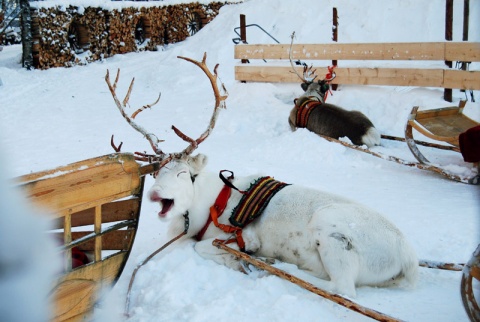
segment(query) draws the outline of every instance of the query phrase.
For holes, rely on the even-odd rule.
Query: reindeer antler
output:
[[[313,82],[317,76],[318,75],[314,75],[316,71],[317,70],[312,70],[313,66],[308,67],[304,62],[303,67],[304,65],[303,72],[303,77],[299,75],[293,64],[292,57],[292,52],[293,42],[295,34],[295,32],[293,32],[291,36],[291,43],[289,53],[289,58],[291,66],[293,71],[302,81],[302,82],[307,83]]]
[[[189,144],[182,152],[166,154],[158,147],[158,143],[163,142],[163,140],[159,140],[154,134],[148,132],[141,126],[134,122],[136,115],[144,110],[153,106],[159,102],[161,94],[155,102],[144,106],[138,109],[129,117],[125,111],[125,108],[128,104],[129,99],[134,83],[134,79],[132,79],[125,98],[121,104],[116,94],[116,88],[119,77],[120,71],[119,69],[113,85],[111,84],[108,69],[105,79],[115,102],[120,112],[127,122],[136,130],[142,134],[149,142],[156,155],[149,155],[145,153],[135,152],[137,160],[150,162],[155,161],[161,161],[161,166],[169,161],[173,158],[179,158],[185,155],[191,154],[209,135],[215,126],[220,108],[225,108],[225,101],[228,96],[228,94],[223,83],[220,84],[225,95],[221,95],[218,86],[218,76],[217,72],[218,64],[214,66],[213,75],[206,65],[206,54],[205,52],[202,61],[200,62],[187,57],[178,56],[178,58],[188,61],[198,66],[208,77],[212,86],[215,98],[215,104],[212,116],[207,128],[197,139],[193,139],[185,134],[176,127],[172,125],[172,129],[178,136]],[[111,144],[116,152],[120,152],[122,143],[117,147],[114,143],[112,134]]]
[[[131,82],[126,95],[122,104],[116,94],[116,89],[120,74],[120,69],[118,69],[116,77],[113,85],[111,84],[109,74],[109,69],[106,74],[105,80],[109,88],[113,98],[121,114],[130,125],[137,131],[144,135],[149,142],[156,155],[162,156],[165,154],[158,147],[158,143],[162,142],[162,140],[159,140],[153,133],[149,133],[142,127],[132,120],[140,113],[140,112],[144,110],[153,106],[159,102],[161,96],[161,92],[157,99],[154,103],[146,105],[136,111],[129,117],[125,111],[125,107],[127,106],[134,83],[135,78],[133,78]],[[119,152],[122,144],[121,143],[117,149],[114,144],[112,135],[111,142],[113,148],[118,152]]]
[[[218,78],[217,69],[219,64],[215,65],[213,74],[211,73],[206,64],[206,59],[207,55],[205,51],[202,61],[202,63],[187,57],[177,56],[178,58],[183,59],[192,63],[196,65],[201,68],[209,79],[213,89],[215,98],[215,104],[213,113],[208,126],[206,130],[195,140],[191,138],[186,135],[172,124],[172,128],[177,135],[185,141],[191,143],[186,149],[182,151],[182,154],[191,154],[198,146],[202,142],[207,138],[215,126],[218,115],[220,108],[226,108],[225,101],[228,96],[227,91],[223,83],[221,83],[222,89],[225,93],[225,95],[220,95],[217,83]]]

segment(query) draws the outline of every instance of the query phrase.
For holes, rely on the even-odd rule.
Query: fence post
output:
[[[338,19],[337,8],[334,7],[333,10],[333,17],[332,36],[332,40],[335,42],[339,41],[338,40]],[[331,86],[332,90],[336,90],[338,85],[336,84],[332,84]],[[338,62],[336,61],[338,60],[332,60],[332,65],[336,66]]]
[[[464,6],[463,25],[463,35],[462,40],[464,41],[468,41],[469,23],[469,5],[470,1],[468,0],[464,0]]]
[[[246,17],[244,14],[240,14],[240,36],[242,43],[246,44]],[[242,58],[241,63],[248,63],[248,60]]]
[[[446,5],[445,26],[445,40],[450,41],[452,40],[453,26],[453,0],[446,0]],[[444,91],[444,100],[449,101],[447,102],[452,102],[452,89],[449,89],[445,88]],[[452,62],[450,61],[445,61],[445,64],[450,68],[452,68]]]

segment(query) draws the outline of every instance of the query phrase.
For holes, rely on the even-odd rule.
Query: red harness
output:
[[[222,230],[227,233],[235,233],[235,237],[228,240],[224,243],[230,243],[236,241],[241,251],[245,251],[245,243],[242,236],[242,228],[228,225],[220,224],[217,219],[222,215],[226,207],[229,198],[231,194],[231,188],[225,184],[215,201],[214,205],[210,207],[210,214],[205,225],[196,236],[197,241],[201,241],[203,237],[211,222],[213,222],[216,227]]]
[[[296,125],[299,128],[306,128],[310,114],[314,109],[322,104],[323,103],[315,100],[311,100],[309,99],[304,102],[299,106],[297,106]]]

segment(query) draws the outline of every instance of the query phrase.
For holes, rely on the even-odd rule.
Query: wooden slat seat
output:
[[[480,124],[463,114],[463,111],[466,101],[460,101],[458,106],[454,106],[437,109],[418,111],[418,106],[413,107],[406,124],[405,131],[405,135],[406,141],[411,151],[419,162],[426,164],[429,163],[428,159],[422,154],[416,145],[413,136],[413,129],[434,140],[445,142],[454,146],[452,150],[460,152],[459,145],[459,135],[467,130]]]
[[[52,222],[50,234],[55,240],[63,241],[63,246],[59,247],[59,251],[64,257],[64,272],[60,274],[51,292],[51,299],[55,303],[52,321],[83,321],[90,313],[98,299],[97,295],[103,287],[111,287],[121,274],[132,248],[138,226],[145,174],[155,170],[150,166],[141,167],[130,153],[117,153],[78,162],[51,170],[30,174],[17,178],[19,186],[32,203],[42,207],[44,213],[50,216]],[[82,262],[79,267],[72,267],[72,248],[92,257],[91,263]]]

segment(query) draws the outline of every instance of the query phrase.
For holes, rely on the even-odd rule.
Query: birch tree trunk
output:
[[[29,1],[27,0],[20,0],[21,20],[22,45],[22,52],[23,50],[22,59],[22,66],[30,70],[33,64],[33,54],[32,50],[33,46],[33,42],[31,26],[32,22]]]

